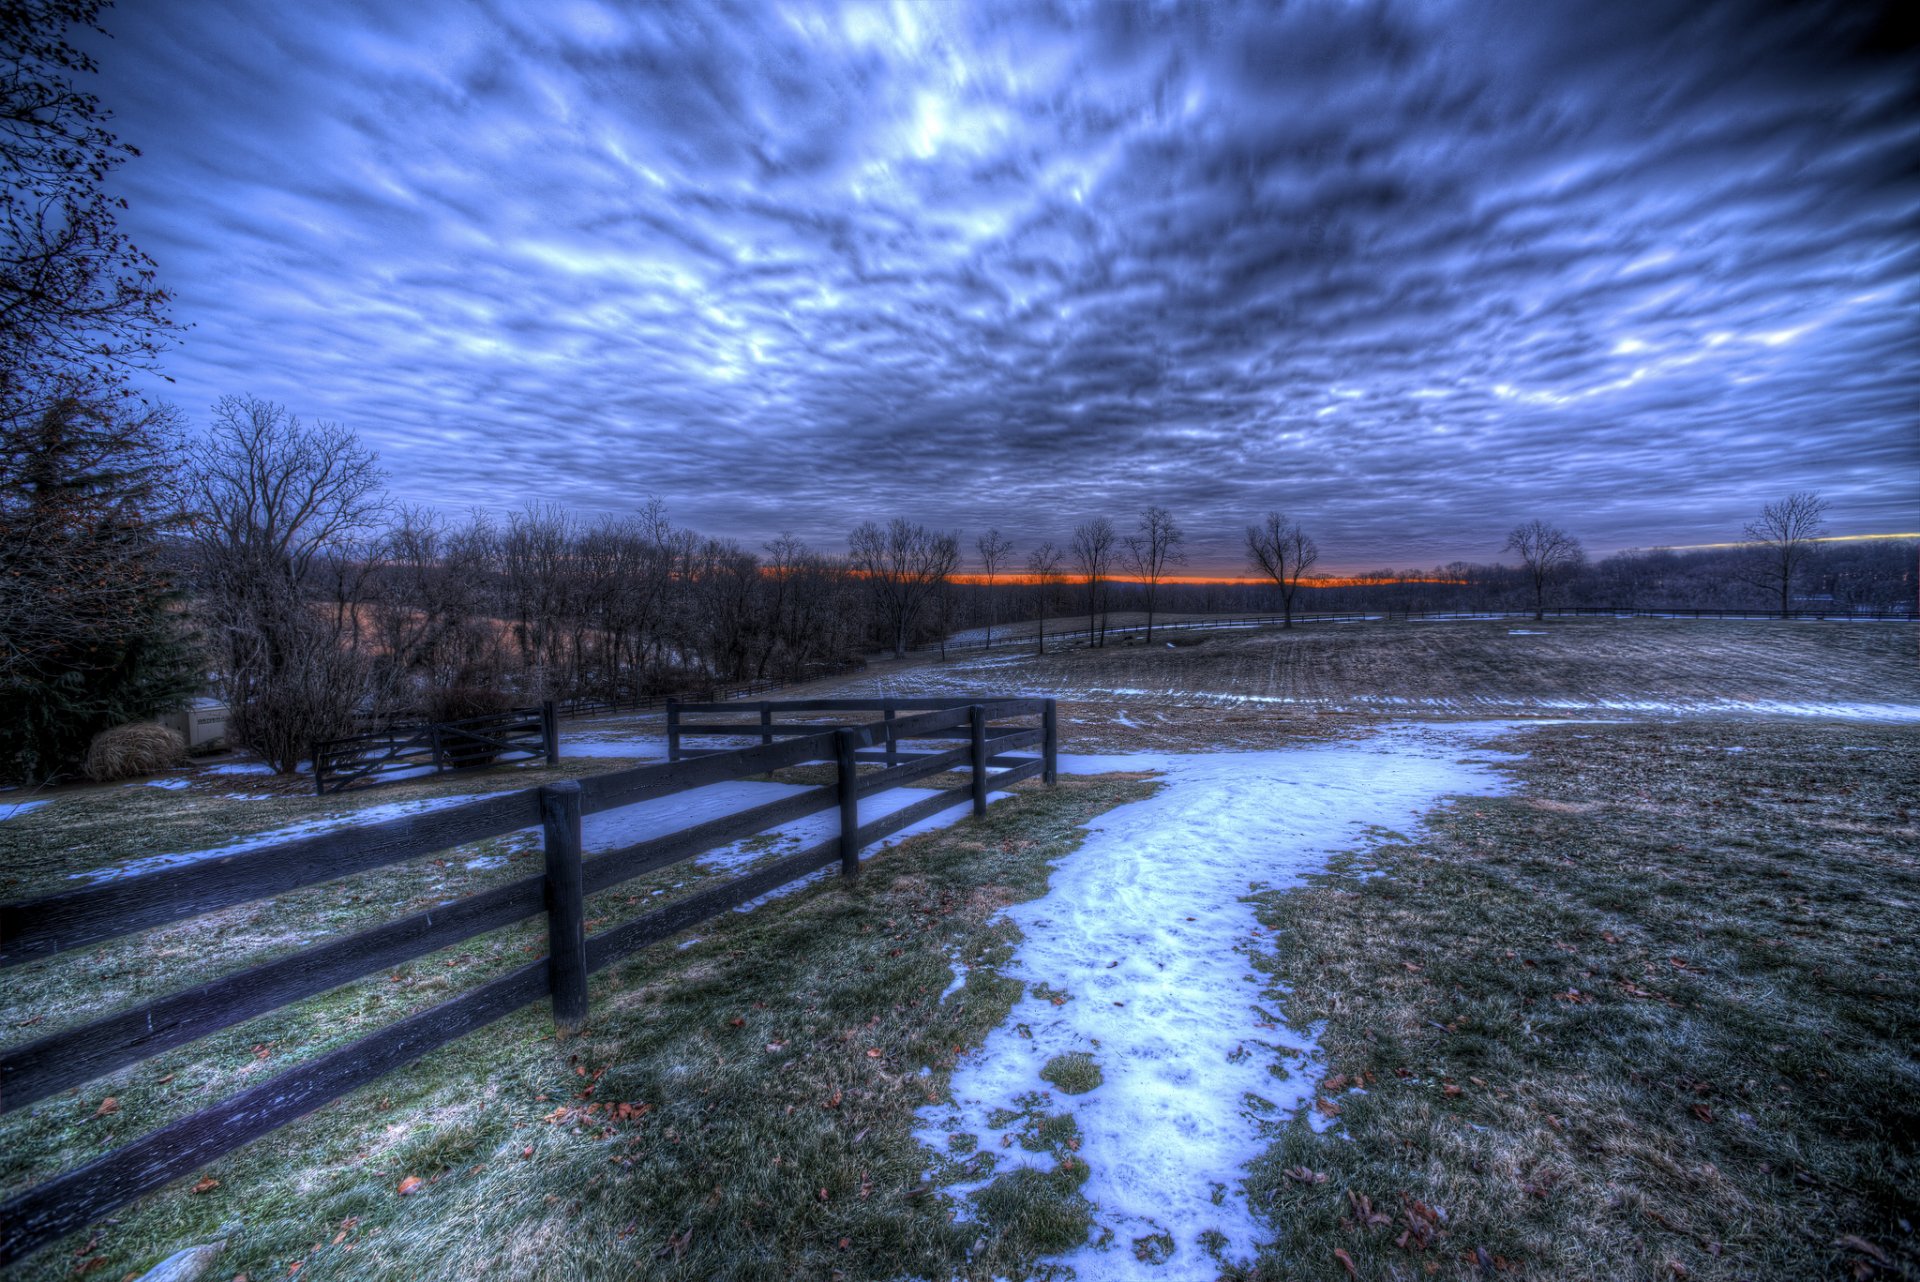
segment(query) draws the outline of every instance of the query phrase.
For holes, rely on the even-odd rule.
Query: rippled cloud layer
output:
[[[1491,556],[1516,519],[1544,514],[1603,547],[1729,538],[1764,498],[1819,487],[1844,530],[1913,530],[1920,501],[1920,65],[1869,5],[1315,3],[1241,6],[691,3],[659,10],[612,4],[242,5],[181,1],[111,10],[100,89],[144,157],[123,171],[130,231],[159,261],[190,331],[164,393],[194,414],[223,392],[252,392],[355,427],[380,450],[401,496],[457,508],[545,500],[616,513],[657,492],[682,522],[755,542],[785,528],[836,547],[855,520],[904,512],[943,526],[1057,538],[1084,517],[1168,505],[1196,537],[1196,563],[1233,568],[1239,527],[1272,506],[1301,516],[1343,567]]]

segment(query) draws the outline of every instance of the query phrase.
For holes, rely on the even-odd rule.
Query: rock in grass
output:
[[[140,1278],[137,1282],[189,1282],[200,1277],[211,1265],[224,1248],[224,1240],[187,1248],[176,1252]]]

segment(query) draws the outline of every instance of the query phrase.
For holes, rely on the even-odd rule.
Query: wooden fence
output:
[[[454,721],[413,723],[313,744],[312,757],[316,794],[325,795],[363,784],[369,785],[427,774],[485,767],[504,757],[525,760],[559,761],[556,705],[550,701],[538,707],[513,709]]]
[[[988,791],[1038,776],[1054,783],[1058,736],[1052,699],[896,700],[892,710],[925,710],[858,723],[772,726],[770,713],[885,712],[878,701],[774,703],[753,726],[762,743],[489,797],[457,807],[316,835],[0,907],[0,969],[530,827],[543,830],[546,871],[286,956],[0,1052],[0,1112],[13,1111],[109,1072],[400,963],[545,913],[549,954],[40,1183],[0,1206],[0,1268],[282,1125],[537,1000],[550,997],[559,1033],[576,1032],[588,1015],[587,978],[636,951],[835,863],[852,878],[863,848],[964,800],[983,815]],[[723,881],[592,936],[585,934],[585,897],[774,827],[828,810],[838,811],[837,835],[748,874]],[[582,849],[582,816],[819,759],[836,763],[835,782],[585,858]],[[859,820],[859,798],[956,768],[969,771],[968,781],[869,822]],[[681,712],[738,711],[739,705],[682,705]],[[735,733],[733,726],[706,724],[679,733]],[[888,761],[883,770],[858,773],[858,762]],[[905,741],[935,745],[902,752]],[[1040,756],[1012,755],[1037,746]]]
[[[625,697],[579,696],[559,701],[557,707],[560,716],[569,718],[625,711],[650,711],[693,696],[712,702],[747,698],[800,684],[853,673],[866,668],[865,660],[855,659],[839,663],[814,663],[797,672],[778,677],[712,683],[693,689],[684,689],[675,693]]]
[[[1651,607],[1568,606],[1545,608],[1546,617],[1583,618],[1630,618],[1775,621],[1783,618],[1781,611],[1760,609]],[[1370,621],[1534,619],[1534,609],[1448,610],[1297,611],[1291,617],[1292,624],[1347,623]],[[1281,613],[1191,618],[1168,617],[1155,620],[1154,631],[1167,633],[1278,627],[1287,621]],[[1842,605],[1794,609],[1785,617],[1796,620],[1914,622],[1916,617],[1910,609],[1868,609]],[[1010,634],[1002,631],[989,647],[984,638],[946,641],[944,650],[1018,649],[1036,644],[1033,633]],[[1047,634],[1048,644],[1068,642],[1088,634],[1083,622],[1079,627],[1063,626]],[[1146,632],[1145,624],[1110,627],[1101,631],[1108,637]],[[915,646],[916,653],[938,652],[944,647],[938,641]],[[1056,622],[1068,622],[1075,616],[1054,616]]]

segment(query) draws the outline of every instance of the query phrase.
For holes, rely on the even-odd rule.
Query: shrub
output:
[[[185,739],[172,729],[154,723],[140,723],[113,727],[94,736],[88,749],[84,769],[88,778],[102,782],[146,776],[184,762],[188,755]]]

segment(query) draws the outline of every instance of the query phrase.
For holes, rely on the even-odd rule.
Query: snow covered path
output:
[[[1048,997],[1024,996],[980,1050],[965,1056],[951,1080],[954,1103],[921,1109],[921,1141],[945,1153],[950,1133],[971,1133],[998,1159],[997,1175],[1022,1165],[1050,1165],[1052,1156],[1003,1145],[989,1117],[1034,1092],[1052,1092],[1043,1112],[1073,1114],[1092,1173],[1082,1190],[1095,1206],[1092,1242],[1067,1258],[1082,1279],[1214,1278],[1221,1262],[1249,1259],[1265,1235],[1239,1186],[1242,1168],[1263,1150],[1247,1096],[1269,1101],[1282,1115],[1310,1100],[1313,1079],[1297,1057],[1286,1081],[1268,1073],[1281,1047],[1313,1053],[1306,1035],[1279,1027],[1257,1008],[1261,993],[1245,954],[1265,947],[1252,907],[1241,899],[1254,887],[1284,886],[1362,839],[1370,824],[1408,832],[1423,812],[1447,794],[1492,794],[1504,787],[1493,766],[1504,756],[1478,748],[1508,723],[1399,724],[1363,741],[1264,752],[1060,758],[1063,771],[1155,770],[1167,780],[1156,796],[1102,815],[1081,847],[1058,864],[1046,896],[1006,910],[1025,937],[1008,970],[1016,979],[1049,986]],[[1050,1059],[1071,1052],[1091,1053],[1105,1082],[1086,1094],[1064,1095],[1038,1075]],[[1172,1257],[1158,1266],[1136,1259],[1134,1242],[1164,1232],[1175,1242]],[[1199,1240],[1208,1230],[1225,1236],[1218,1260]]]

